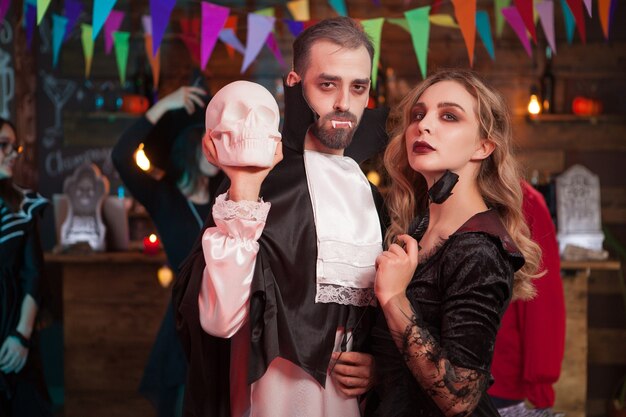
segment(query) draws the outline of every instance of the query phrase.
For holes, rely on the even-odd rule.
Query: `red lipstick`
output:
[[[434,151],[435,149],[426,142],[424,141],[418,141],[414,142],[413,147],[412,149],[414,153],[423,154],[429,153]]]

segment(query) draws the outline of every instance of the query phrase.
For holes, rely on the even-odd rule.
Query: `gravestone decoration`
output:
[[[597,251],[602,251],[604,236],[601,230],[601,214],[599,177],[581,165],[574,165],[556,178],[557,217],[558,225],[558,237],[560,253],[563,254],[567,245],[572,245]]]
[[[87,242],[93,251],[105,251],[105,235],[106,229],[102,219],[102,210],[103,202],[109,191],[109,182],[96,165],[91,163],[85,163],[77,168],[72,175],[64,180],[63,191],[69,201],[69,208],[67,216],[61,226],[60,244],[64,248],[83,242]]]

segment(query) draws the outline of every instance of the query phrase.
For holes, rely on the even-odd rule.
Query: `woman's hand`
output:
[[[5,340],[0,349],[0,371],[7,374],[11,372],[19,373],[25,365],[29,352],[28,348],[24,347],[16,337],[12,336],[8,336]]]
[[[162,98],[146,112],[146,117],[154,124],[168,111],[183,108],[190,114],[194,113],[196,110],[205,108],[205,103],[201,96],[207,96],[207,92],[203,88],[188,86],[183,86],[168,95]]]
[[[375,284],[375,293],[380,304],[384,308],[388,301],[396,296],[405,294],[408,285],[412,278],[418,263],[418,246],[417,241],[408,235],[400,235],[396,238],[405,245],[405,249],[395,243],[390,246],[388,250],[379,255],[376,261],[377,270]]]

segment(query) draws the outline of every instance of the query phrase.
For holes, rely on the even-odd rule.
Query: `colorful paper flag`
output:
[[[81,38],[84,56],[85,64],[85,78],[89,78],[91,69],[93,55],[94,49],[94,43],[92,33],[92,26],[87,24],[81,24]]]
[[[235,50],[243,55],[245,54],[245,47],[237,37],[235,33],[232,29],[222,29],[219,34],[219,39],[228,46]]]
[[[564,20],[567,40],[568,44],[572,44],[573,40],[575,28],[575,19],[566,1],[567,0],[561,0],[561,5],[563,13]]]
[[[200,51],[200,42],[199,38],[200,28],[200,18],[181,18],[180,20],[181,32],[180,37],[183,41],[188,49],[193,62],[199,67],[201,58]]]
[[[431,24],[443,27],[458,29],[459,26],[452,17],[451,15],[445,14],[430,14],[429,19]]]
[[[609,38],[609,19],[611,7],[611,0],[598,0],[598,8],[600,20],[604,36],[607,41]]]
[[[151,36],[153,35],[152,28],[152,17],[149,15],[143,15],[141,21],[142,21],[142,25],[144,32],[144,34],[147,34]]]
[[[347,9],[346,5],[344,0],[329,0],[329,4],[338,15],[343,16],[348,16]]]
[[[266,44],[271,51],[273,53],[277,60],[283,68],[287,67],[285,62],[283,58],[278,44],[273,33],[270,33],[267,38]]]
[[[427,55],[429,39],[430,22],[428,17],[430,10],[430,6],[426,6],[404,12],[408,24],[409,30],[411,34],[412,42],[420,68],[422,77],[426,79],[427,67]]]
[[[157,91],[158,89],[160,73],[160,49],[157,49],[156,55],[153,55],[153,37],[150,33],[145,33],[144,36],[145,51],[149,61],[153,77],[153,81],[152,90]]]
[[[584,4],[586,9],[589,16],[590,17],[592,17],[592,8],[593,10],[592,4],[592,0],[584,0]]]
[[[554,25],[554,4],[551,0],[549,1],[542,1],[535,4],[535,8],[537,11],[545,35],[552,51],[556,54],[555,30]]]
[[[519,12],[518,8],[512,6],[510,7],[506,7],[502,9],[503,15],[518,37],[524,48],[529,56],[532,57],[532,52],[530,42],[528,38],[527,33],[526,27],[522,17]]]
[[[128,59],[129,49],[129,44],[130,34],[131,33],[127,32],[118,31],[113,33],[113,37],[115,49],[116,60],[118,69],[120,83],[123,87],[126,80],[126,72]]]
[[[488,13],[484,10],[476,11],[476,26],[480,37],[491,59],[495,61],[495,56],[493,40],[492,35]]]
[[[68,40],[70,35],[76,24],[83,10],[83,6],[81,2],[77,0],[65,0],[64,7],[65,5],[65,16],[68,20],[66,32],[65,31],[64,43]]]
[[[234,15],[228,17],[220,34],[221,34],[224,29],[229,29],[231,30],[236,41],[240,45],[242,45],[242,48],[245,49],[239,40],[236,36],[236,32],[238,20],[238,16]],[[226,46],[227,53],[230,59],[233,59],[235,54],[235,48],[229,44],[225,42]],[[240,51],[241,55],[244,53]]]
[[[112,10],[109,15],[104,25],[105,54],[110,54],[113,47],[113,33],[118,31],[121,26],[125,13],[117,10]]]
[[[459,23],[469,57],[470,67],[474,66],[473,65],[475,43],[476,29],[476,0],[452,0],[455,10],[455,15],[458,22]]]
[[[410,29],[406,18],[385,18],[388,22],[398,26],[410,33]]]
[[[304,29],[304,22],[285,19],[284,20],[284,21],[287,25],[289,30],[294,37],[297,37]]]
[[[52,37],[53,59],[53,68],[56,68],[58,62],[58,58],[61,46],[62,45],[66,30],[68,21],[66,17],[54,14],[52,16]]]
[[[92,19],[93,25],[93,32],[92,34],[94,41],[104,25],[116,2],[116,0],[94,0],[93,9],[93,15]]]
[[[219,35],[220,30],[222,29],[230,12],[229,8],[202,1],[202,17],[201,40],[201,69],[205,68],[212,53]]]
[[[153,49],[151,53],[153,57],[156,55],[162,41],[162,39],[168,24],[170,16],[177,0],[150,0],[150,8],[152,20],[152,45]]]
[[[40,25],[41,21],[43,18],[50,4],[51,0],[37,0],[37,25]]]
[[[268,36],[274,28],[275,18],[266,16],[261,16],[250,12],[247,17],[248,29],[247,34],[246,49],[242,66],[241,73],[245,72],[260,52]]]
[[[3,21],[6,14],[10,6],[10,0],[0,0],[0,23]]]
[[[576,24],[578,28],[578,31],[583,43],[586,43],[586,30],[585,19],[584,15],[583,10],[582,0],[566,0],[574,17]]]
[[[36,25],[37,13],[36,6],[29,3],[25,3],[26,11],[25,15],[26,15],[25,22],[26,28],[27,44],[29,51],[32,44],[34,29]]]
[[[494,14],[496,25],[496,35],[499,39],[501,37],[505,22],[504,17],[502,13],[502,9],[510,5],[511,0],[494,0]]]
[[[297,0],[291,1],[286,3],[287,8],[293,17],[295,21],[308,21],[310,18],[310,13],[309,0]]]
[[[369,37],[372,41],[374,48],[374,53],[372,63],[371,77],[372,79],[372,86],[376,89],[377,81],[378,69],[378,65],[380,57],[380,51],[381,37],[383,24],[385,19],[383,18],[376,18],[374,19],[362,20],[361,23],[363,27],[364,31]]]
[[[525,26],[532,38],[535,44],[537,43],[536,32],[534,21],[533,0],[515,0],[514,2]]]

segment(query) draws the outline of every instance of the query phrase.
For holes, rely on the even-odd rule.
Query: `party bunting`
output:
[[[78,22],[78,20],[82,12],[83,8],[82,2],[75,0],[65,0],[64,7],[65,5],[65,17],[68,19],[67,28],[65,32],[64,41],[65,43],[69,38],[71,33]]]
[[[583,43],[586,43],[586,32],[585,19],[584,15],[583,10],[582,0],[566,0],[574,17],[576,24],[578,28],[578,31]]]
[[[294,20],[299,21],[306,21],[310,20],[309,0],[295,0],[297,1],[292,1],[285,3]]]
[[[222,29],[230,12],[229,8],[202,1],[202,18],[201,41],[201,69],[205,68],[212,53],[218,38],[220,30]]]
[[[148,58],[152,73],[153,79],[153,83],[152,88],[154,92],[158,90],[160,71],[160,48],[157,48],[157,52],[156,55],[153,55],[153,36],[148,33],[144,33],[144,40],[146,55]]]
[[[592,0],[584,0],[584,4],[586,9],[589,16],[590,17],[592,17]]]
[[[372,41],[374,48],[374,54],[372,62],[372,86],[376,89],[377,81],[378,70],[378,65],[380,57],[380,51],[381,37],[383,24],[385,19],[383,18],[376,18],[374,19],[362,20],[361,23],[365,32],[369,37]]]
[[[434,14],[436,14],[440,7],[441,7],[442,3],[443,0],[433,0],[432,4],[431,5],[431,15]]]
[[[93,32],[92,34],[94,41],[104,25],[116,2],[116,0],[94,0],[93,9],[93,15],[92,19],[93,25]]]
[[[530,42],[528,38],[525,24],[521,15],[519,11],[516,7],[510,6],[512,7],[506,7],[502,9],[502,13],[509,24],[515,32],[530,58],[532,56],[532,52]]]
[[[199,66],[201,57],[200,52],[200,43],[198,35],[200,31],[200,18],[195,17],[193,18],[181,18],[180,21],[181,32],[180,37],[185,44],[195,65]]]
[[[288,20],[284,20],[286,23],[291,34],[295,37],[299,36],[299,35],[304,29],[304,22]]]
[[[568,5],[565,0],[561,0],[561,6],[563,11],[563,15],[565,24],[567,43],[570,44],[573,42],[575,27],[575,19]]]
[[[230,47],[238,52],[243,55],[245,54],[245,47],[237,37],[233,29],[222,29],[219,34],[219,39],[229,47]]]
[[[81,24],[81,39],[82,43],[85,62],[85,78],[89,79],[91,68],[94,49],[94,43],[92,35],[92,26],[87,24]]]
[[[120,82],[121,85],[124,86],[126,79],[126,73],[129,50],[129,45],[130,33],[128,32],[119,31],[113,33],[114,42],[116,59],[118,70]]]
[[[243,46],[239,40],[236,36],[236,31],[238,20],[238,16],[234,15],[228,17],[221,32],[225,29],[230,29],[237,40],[238,44]],[[234,59],[235,47],[230,45],[226,42],[222,41],[226,44],[226,49],[230,59]],[[244,52],[239,52],[242,53]]]
[[[37,25],[40,25],[43,18],[50,4],[51,0],[37,0]]]
[[[150,9],[152,20],[152,45],[153,49],[151,52],[152,57],[156,55],[162,41],[163,36],[167,27],[172,11],[176,3],[176,0],[150,0]]]
[[[471,68],[473,65],[476,29],[476,0],[452,0],[455,10],[456,19],[459,23],[468,53],[470,65]]]
[[[36,24],[37,13],[35,5],[29,3],[25,3],[26,11],[25,13],[26,17],[25,19],[27,42],[28,49],[30,50],[32,43],[34,31]]]
[[[458,29],[459,26],[452,17],[451,15],[445,14],[432,14],[428,17],[431,24],[443,27]]]
[[[117,10],[112,10],[109,15],[104,25],[105,54],[110,54],[113,47],[113,33],[119,30],[125,15],[125,13]]]
[[[406,18],[386,18],[387,21],[400,27],[407,31],[409,33],[410,33],[410,29]]]
[[[65,34],[67,27],[68,20],[66,17],[54,14],[52,16],[52,38],[53,60],[53,68],[56,68],[58,62],[58,58],[60,50]]]
[[[611,0],[598,0],[598,7],[600,20],[603,32],[605,39],[609,40],[609,17],[611,6]]]
[[[3,21],[6,14],[10,6],[10,0],[0,0],[0,23]]]
[[[329,4],[338,15],[343,16],[348,16],[347,8],[344,0],[329,0]]]
[[[142,21],[142,25],[144,32],[144,34],[147,34],[151,36],[153,35],[152,28],[152,17],[149,15],[143,15],[141,21]]]
[[[494,14],[496,25],[496,34],[498,38],[501,37],[504,26],[505,20],[504,22],[504,17],[501,12],[503,8],[508,7],[510,4],[511,0],[494,0]]]
[[[273,33],[270,33],[267,38],[266,44],[272,53],[273,53],[277,60],[283,68],[286,68],[287,66],[282,56],[280,49]]]
[[[555,30],[554,27],[554,5],[553,1],[544,0],[535,4],[535,9],[537,10],[543,30],[552,51],[556,54]]]
[[[409,28],[413,45],[421,72],[423,78],[426,78],[427,68],[427,55],[429,39],[430,22],[428,17],[430,10],[430,6],[425,6],[423,7],[414,9],[404,12]]]
[[[268,36],[273,29],[274,28],[275,18],[268,16],[263,16],[252,13],[249,13],[247,19],[248,25],[246,47],[241,73],[245,72],[260,52],[262,47],[265,43]]]
[[[479,35],[488,53],[492,60],[495,60],[495,56],[494,47],[489,18],[487,11],[482,10],[476,12],[476,26]]]
[[[537,43],[536,32],[534,21],[533,4],[533,0],[515,0],[515,5],[524,24],[526,28],[530,34],[535,44]]]

